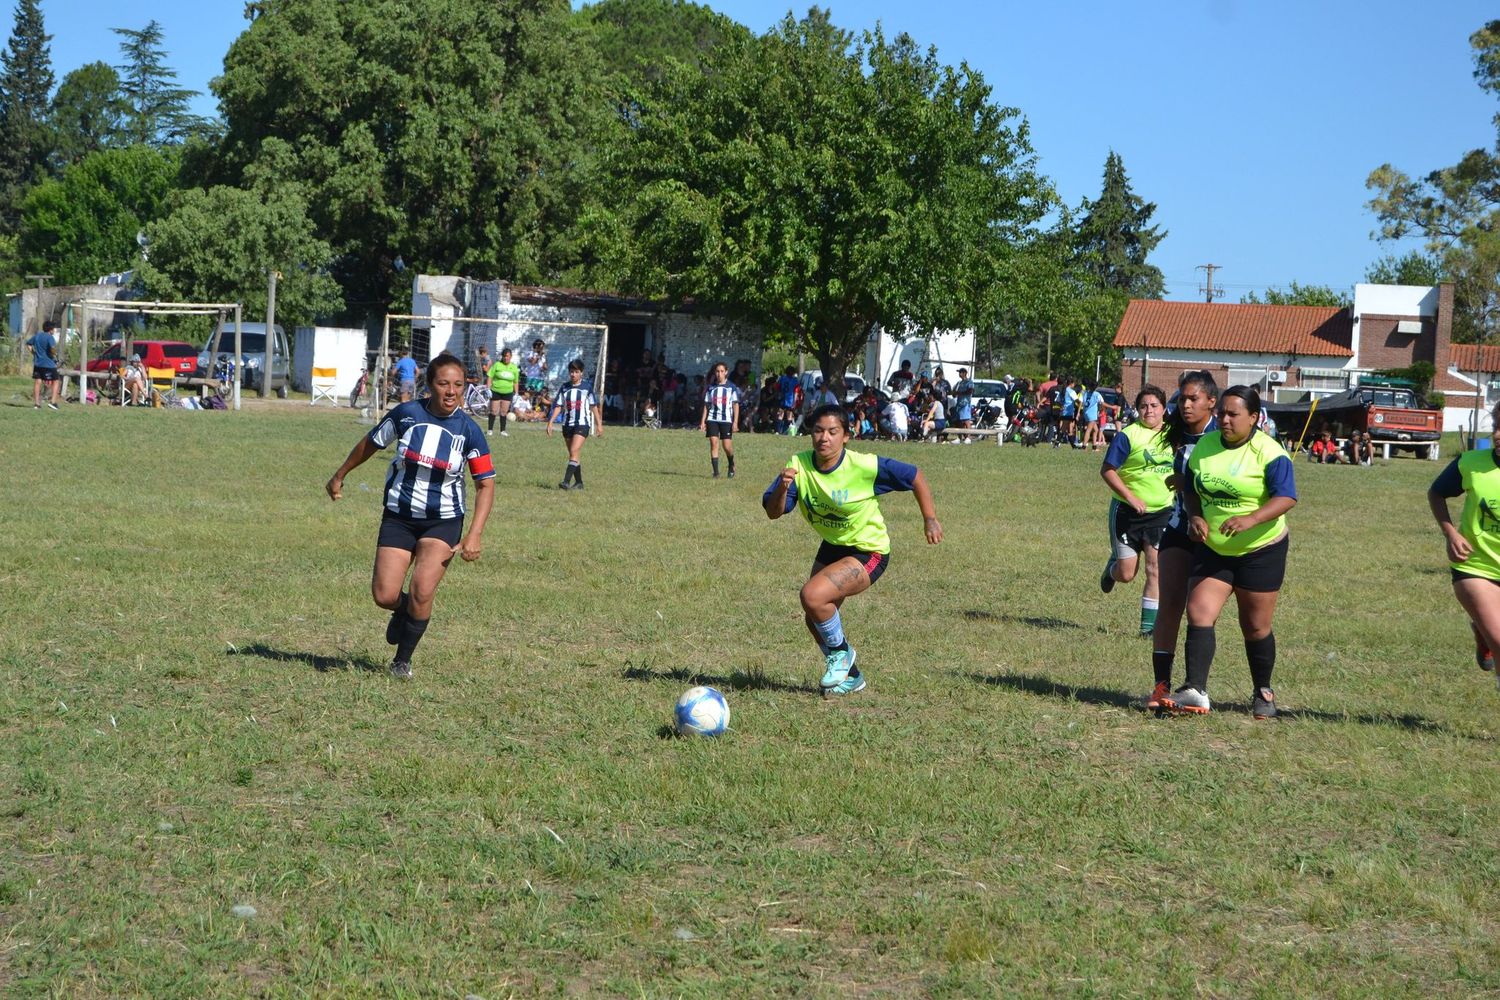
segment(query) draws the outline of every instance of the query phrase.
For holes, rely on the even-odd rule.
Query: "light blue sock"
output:
[[[846,642],[839,613],[837,608],[832,617],[826,621],[813,623],[825,650],[834,650],[846,647]]]

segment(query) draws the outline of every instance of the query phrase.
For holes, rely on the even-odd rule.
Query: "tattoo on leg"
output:
[[[834,566],[828,573],[829,579],[841,594],[860,579],[863,573],[860,568],[841,563]]]

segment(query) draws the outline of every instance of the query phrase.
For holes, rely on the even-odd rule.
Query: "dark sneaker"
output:
[[[58,411],[59,409],[58,405],[54,403],[50,402],[47,405],[49,409],[54,411]]]
[[[735,478],[735,470],[732,468],[727,471],[727,478]]]
[[[1256,690],[1253,698],[1252,713],[1254,718],[1258,720],[1275,719],[1278,714],[1274,691],[1266,686]]]
[[[1207,694],[1191,687],[1185,686],[1176,691],[1162,697],[1160,703],[1162,708],[1173,713],[1207,715],[1211,710],[1211,704]]]
[[[393,660],[389,668],[390,675],[395,679],[408,680],[412,677],[412,669],[411,664],[407,661]]]
[[[569,481],[559,482],[557,489],[562,490],[570,490],[574,488],[573,484]]]
[[[1107,563],[1099,581],[1099,585],[1102,592],[1107,594],[1113,591],[1116,582],[1112,576],[1113,568],[1115,564],[1113,558]]]

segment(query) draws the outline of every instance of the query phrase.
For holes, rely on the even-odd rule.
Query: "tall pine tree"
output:
[[[114,33],[124,38],[119,47],[125,63],[117,67],[121,80],[121,91],[128,107],[125,130],[130,141],[159,147],[179,143],[206,123],[189,111],[190,100],[199,92],[174,86],[178,73],[166,65],[162,26],[152,19],[143,29],[113,28]]]
[[[1164,291],[1164,278],[1160,269],[1147,262],[1147,257],[1167,234],[1149,223],[1156,207],[1132,193],[1121,157],[1112,150],[1106,159],[1101,196],[1093,202],[1085,200],[1081,208],[1082,219],[1077,229],[1075,245],[1083,270],[1093,276],[1104,290],[1123,291],[1133,298],[1160,298]]]
[[[37,0],[19,0],[15,10],[15,24],[6,50],[0,57],[0,218],[9,229],[18,222],[21,200],[27,189],[44,176],[51,151],[47,112],[54,79],[51,67],[49,43],[52,37],[45,33],[42,14]]]

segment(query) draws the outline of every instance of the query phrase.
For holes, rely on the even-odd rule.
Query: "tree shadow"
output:
[[[387,669],[387,664],[361,654],[338,655],[334,656],[298,651],[283,650],[257,643],[230,649],[225,655],[234,656],[254,656],[278,662],[303,663],[320,672],[353,670],[384,673]]]
[[[984,674],[972,672],[960,675],[974,682],[1062,700],[1074,700],[1088,704],[1144,710],[1143,697],[1123,691],[1089,686],[1076,686],[1027,674]],[[1394,727],[1411,732],[1448,735],[1489,742],[1491,737],[1453,730],[1442,723],[1408,713],[1331,712],[1309,708],[1284,708],[1279,710],[1278,720],[1291,722],[1308,721]],[[1213,705],[1215,713],[1223,712],[1250,715],[1251,704],[1243,702],[1214,700]]]
[[[647,681],[669,681],[696,686],[710,686],[727,691],[763,690],[793,693],[821,693],[821,689],[811,684],[788,683],[768,677],[761,671],[732,670],[728,675],[716,675],[692,672],[682,668],[663,670],[654,669],[648,666],[627,666],[620,676],[628,680]]]

